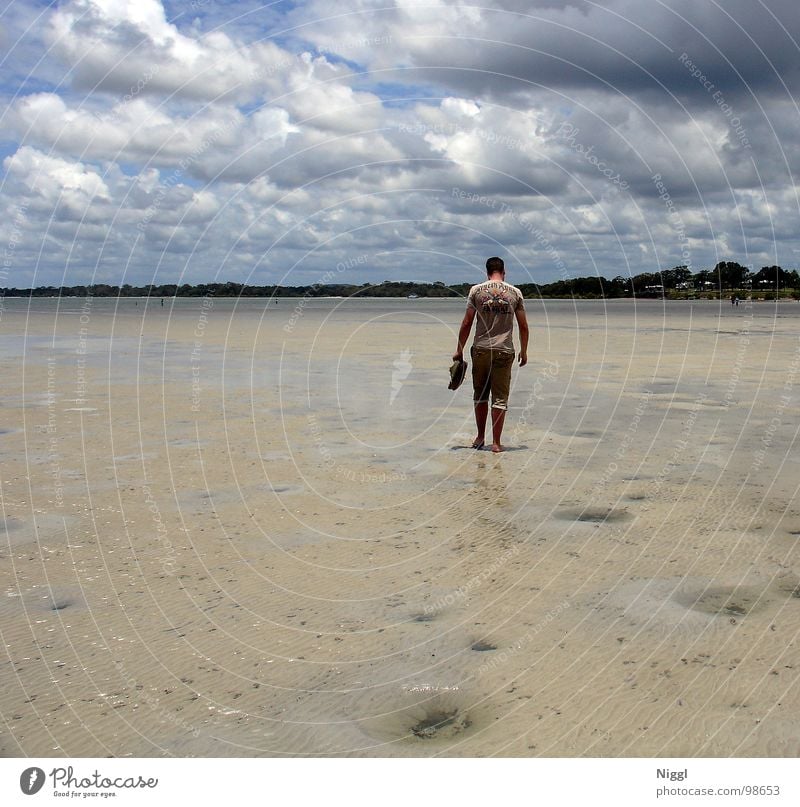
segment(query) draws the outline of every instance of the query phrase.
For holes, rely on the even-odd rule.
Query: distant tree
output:
[[[736,262],[728,261],[718,262],[714,269],[720,289],[727,289],[741,288],[749,275],[749,270],[744,266]]]
[[[670,289],[674,289],[680,283],[685,283],[691,279],[691,272],[686,265],[680,265],[670,269],[661,272],[663,287]]]
[[[762,267],[760,271],[753,276],[753,288],[768,289],[776,291],[781,288],[790,287],[794,286],[795,279],[790,272],[785,271],[779,266]]]
[[[715,286],[716,276],[709,270],[701,270],[693,276],[694,284],[701,289],[706,288],[706,284],[710,283]]]
[[[663,286],[661,272],[654,273],[644,273],[636,275],[632,278],[632,284],[635,295],[638,295],[644,294],[647,287],[658,286]]]
[[[613,290],[614,296],[623,296],[631,292],[631,278],[619,275],[610,280],[610,289]]]

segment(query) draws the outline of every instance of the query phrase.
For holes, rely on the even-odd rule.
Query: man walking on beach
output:
[[[512,366],[514,361],[513,326],[515,318],[519,327],[520,344],[519,367],[526,365],[529,331],[522,295],[519,289],[505,282],[504,262],[497,256],[486,261],[487,281],[472,287],[469,293],[466,312],[459,331],[457,350],[452,359],[463,360],[464,346],[469,337],[473,322],[477,318],[475,338],[471,349],[474,407],[477,435],[471,447],[480,449],[484,446],[490,392],[492,400],[492,452],[498,453],[503,451],[501,439],[508,402]]]

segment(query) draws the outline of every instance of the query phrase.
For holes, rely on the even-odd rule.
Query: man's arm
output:
[[[453,360],[462,360],[464,346],[469,337],[476,312],[475,308],[469,304],[461,324],[458,337],[457,351],[453,356]]]
[[[529,338],[529,328],[524,308],[521,305],[516,308],[515,314],[519,330],[520,342],[519,367],[525,366],[527,362],[527,350]]]

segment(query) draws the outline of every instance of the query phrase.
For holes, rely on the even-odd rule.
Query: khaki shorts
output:
[[[490,391],[492,400],[492,408],[506,410],[508,406],[512,366],[514,361],[515,353],[479,348],[471,347],[473,389],[473,398],[474,402],[488,402]]]

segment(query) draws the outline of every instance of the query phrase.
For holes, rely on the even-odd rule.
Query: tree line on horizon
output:
[[[516,283],[526,297],[560,297],[613,298],[637,296],[656,296],[676,292],[689,292],[762,291],[777,292],[787,289],[800,290],[800,276],[796,270],[785,270],[779,266],[768,266],[755,273],[737,262],[722,261],[712,269],[692,273],[685,264],[671,269],[625,277],[620,275],[610,280],[600,276],[568,278],[544,284],[530,283]],[[440,282],[386,281],[376,284],[315,284],[302,286],[241,284],[233,282],[188,284],[150,284],[141,286],[97,284],[66,286],[44,286],[22,289],[12,287],[0,289],[0,297],[159,297],[321,297],[325,296],[404,297],[411,295],[428,298],[466,297],[473,283],[447,284]]]

